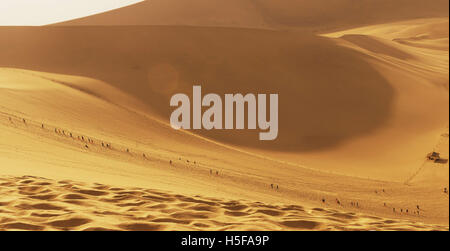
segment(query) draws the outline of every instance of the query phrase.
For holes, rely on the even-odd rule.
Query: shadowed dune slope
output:
[[[217,142],[239,147],[247,151],[265,155],[284,161],[347,174],[393,180],[404,180],[421,165],[425,156],[434,146],[439,136],[448,124],[448,46],[444,46],[448,36],[448,18],[437,18],[378,25],[343,31],[320,37],[303,32],[207,27],[130,26],[28,27],[0,27],[0,46],[7,49],[0,61],[0,66],[86,77],[103,81],[102,87],[88,82],[76,88],[114,104],[142,112],[166,125],[173,109],[169,105],[169,99],[173,94],[182,92],[191,95],[193,84],[203,85],[203,93],[276,93],[280,94],[279,117],[279,136],[275,142],[259,142],[258,131],[206,131],[192,131]],[[72,80],[56,77],[57,82],[73,87]],[[417,38],[414,44],[406,44],[399,40]],[[111,92],[105,85],[115,89]]]
[[[443,17],[448,16],[449,1],[445,0],[433,0],[429,1],[415,0],[361,0],[357,1],[351,0],[230,0],[226,1],[218,0],[151,0],[116,10],[87,17],[61,23],[57,25],[178,25],[201,26],[218,26],[263,28],[298,27],[319,30],[341,29],[351,27],[417,18],[430,17]]]
[[[319,150],[333,147],[349,139],[369,133],[382,125],[388,118],[392,108],[393,90],[386,79],[367,62],[364,54],[338,45],[332,40],[311,35],[297,33],[221,28],[149,27],[44,27],[40,28],[1,28],[0,48],[8,48],[0,60],[2,66],[81,76],[102,80],[137,98],[153,110],[152,114],[167,122],[173,109],[168,105],[172,95],[181,92],[191,95],[193,83],[202,85],[203,93],[216,93],[222,95],[226,93],[278,93],[280,97],[279,112],[279,138],[273,142],[259,142],[257,131],[205,131],[195,132],[213,139],[234,145],[263,149],[293,152]],[[93,88],[92,92],[104,95],[101,90]]]

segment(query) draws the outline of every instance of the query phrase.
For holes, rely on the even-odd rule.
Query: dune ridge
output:
[[[419,18],[442,17],[447,17],[449,4],[447,0],[433,0],[426,3],[419,0],[362,0],[358,1],[346,0],[230,0],[226,1],[218,0],[192,0],[188,1],[178,0],[149,0],[137,4],[108,12],[56,24],[69,26],[86,25],[167,25],[231,27],[276,29],[285,28],[296,28],[309,29],[317,31],[341,30],[353,27]]]

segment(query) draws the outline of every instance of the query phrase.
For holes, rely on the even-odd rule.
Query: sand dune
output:
[[[362,0],[358,1],[346,0],[230,0],[226,1],[216,0],[192,0],[188,1],[178,0],[151,0],[116,10],[58,24],[59,25],[171,25],[245,27],[250,28],[303,28],[317,30],[326,30],[339,29],[404,20],[427,17],[447,17],[449,4],[447,0],[434,0],[426,2],[418,0]]]
[[[168,105],[171,96],[177,92],[192,93],[192,84],[201,84],[204,93],[214,92],[220,95],[237,92],[248,93],[258,88],[258,93],[279,93],[283,98],[280,102],[280,134],[276,142],[260,142],[255,131],[201,131],[202,135],[227,143],[279,151],[309,151],[332,147],[347,139],[372,131],[385,121],[391,111],[393,91],[387,81],[364,60],[364,55],[338,46],[324,38],[294,33],[231,29],[167,27],[109,27],[105,28],[73,27],[47,27],[38,29],[32,28],[12,29],[4,28],[7,35],[1,42],[1,46],[22,43],[18,40],[30,41],[25,46],[8,51],[1,65],[88,77],[105,81],[139,99],[157,112],[160,118],[166,121],[173,109]],[[85,46],[79,47],[79,39],[83,39]],[[368,80],[362,85],[360,81],[363,77]],[[52,37],[65,37],[55,41]],[[74,52],[70,48],[78,48]],[[116,42],[107,45],[112,40]],[[233,41],[242,41],[237,44]]]
[[[30,176],[20,177],[0,177],[0,191],[8,195],[0,199],[0,230],[58,230],[109,231],[130,230],[137,231],[178,230],[328,230],[399,230],[403,231],[418,230],[437,230],[448,231],[448,226],[428,225],[410,221],[387,219],[321,208],[308,208],[298,205],[266,204],[264,203],[238,200],[223,200],[198,196],[192,197],[161,191],[149,189],[114,187],[102,184],[86,184],[69,181],[57,181]]]
[[[448,160],[449,79],[448,74],[448,1],[357,1],[279,1],[220,1],[221,8],[212,8],[218,1],[189,1],[193,8],[186,11],[185,2],[165,1],[149,1],[110,12],[50,27],[0,27],[0,193],[8,195],[0,198],[0,229],[41,230],[394,230],[448,230],[448,163],[427,162],[426,154],[437,150]],[[201,84],[205,93],[280,93],[280,137],[275,142],[260,142],[256,131],[174,131],[169,124],[169,98],[177,92],[192,93],[192,84]],[[125,20],[138,26],[114,25],[113,20]]]
[[[407,228],[405,221],[422,222],[445,225],[448,220],[448,195],[443,192],[444,183],[434,183],[424,186],[420,180],[413,181],[409,187],[402,183],[364,179],[323,172],[226,147],[182,132],[176,133],[153,119],[107,101],[100,97],[83,92],[75,85],[89,81],[102,86],[99,82],[90,79],[14,69],[1,69],[1,76],[8,76],[7,81],[0,81],[2,88],[2,111],[0,115],[0,137],[5,140],[0,142],[2,169],[2,174],[19,177],[24,173],[35,176],[46,177],[55,181],[76,180],[81,182],[106,184],[110,187],[126,187],[131,184],[142,189],[160,189],[188,197],[202,196],[227,201],[239,199],[251,203],[260,202],[267,205],[301,205],[306,208],[321,208],[328,212],[342,212],[346,214],[375,215],[379,218],[396,219]],[[322,219],[316,229],[334,229],[335,224]],[[263,229],[280,229],[280,224],[265,225]],[[68,85],[61,81],[50,80],[57,78],[73,83]],[[421,207],[420,215],[415,214],[417,204]],[[284,218],[276,218],[277,222],[285,222]],[[62,104],[61,99],[73,101]],[[15,106],[7,106],[13,99]],[[248,223],[249,228],[258,227]],[[118,229],[109,224],[107,228]],[[280,187],[271,189],[271,184]],[[360,230],[369,227],[363,224]],[[92,225],[103,226],[99,222]]]
[[[448,100],[448,80],[445,51],[407,46],[397,42],[391,37],[380,35],[342,33],[326,38],[306,33],[222,28],[153,27],[44,27],[40,28],[0,28],[4,35],[0,42],[1,47],[10,47],[0,61],[0,65],[56,73],[87,77],[100,80],[136,99],[135,104],[120,104],[140,111],[166,123],[172,110],[168,105],[170,97],[177,92],[191,93],[193,83],[202,84],[204,93],[213,92],[219,94],[241,92],[253,92],[257,87],[259,93],[280,93],[280,133],[276,142],[260,142],[256,131],[200,131],[196,133],[212,140],[287,161],[358,176],[400,180],[410,173],[411,167],[420,165],[423,157],[435,143],[435,138],[448,124],[448,113],[445,109]],[[123,102],[93,86],[87,91],[116,103]],[[397,38],[403,38],[404,26],[391,26],[399,29]],[[441,26],[446,22],[427,19],[431,25]],[[428,112],[436,107],[442,109],[438,116]],[[445,29],[440,29],[440,37],[449,36]],[[392,146],[388,148],[377,148],[380,143]],[[420,123],[410,123],[411,119],[420,120]],[[405,154],[415,156],[411,158],[403,158]],[[415,34],[410,29],[408,36]],[[409,141],[418,143],[404,144]]]

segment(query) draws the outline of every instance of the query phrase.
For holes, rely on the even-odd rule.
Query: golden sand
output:
[[[293,20],[283,4],[272,7],[270,14],[246,1],[229,1],[222,11],[236,14],[234,19],[212,19],[189,13],[181,13],[173,19],[140,19],[135,9],[153,11],[146,2],[77,21],[71,24],[105,24],[129,13],[137,14],[132,24],[146,24],[138,26],[69,26],[27,27],[0,27],[0,193],[0,229],[45,230],[354,230],[448,230],[449,216],[448,178],[449,162],[437,163],[425,160],[428,152],[437,151],[445,159],[449,159],[448,126],[449,115],[448,70],[448,1],[436,1],[423,7],[422,1],[407,1],[408,8],[401,12],[386,11],[380,3],[377,17],[365,18],[357,11],[353,16],[330,7],[324,11],[342,21],[321,20],[320,12],[314,17],[297,14],[298,20]],[[224,93],[280,93],[279,136],[275,142],[259,142],[256,131],[175,131],[169,125],[170,97],[177,92],[190,93],[193,85],[201,83],[204,92]],[[162,1],[153,1],[156,7],[169,11]],[[245,14],[234,12],[235,8],[246,10]],[[204,1],[195,2],[208,9]],[[309,4],[322,1],[297,1]],[[304,27],[304,19],[313,22]],[[341,0],[342,7],[350,1]],[[375,1],[363,1],[368,6]],[[265,1],[273,5],[279,1]]]

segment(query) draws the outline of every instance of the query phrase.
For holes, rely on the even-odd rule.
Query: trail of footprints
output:
[[[200,163],[179,157],[177,161],[159,156],[150,155],[121,145],[116,145],[113,147],[111,143],[106,143],[102,140],[90,137],[56,127],[30,120],[30,119],[21,118],[4,112],[0,112],[0,116],[7,118],[9,123],[15,126],[36,127],[40,129],[43,134],[47,136],[51,135],[59,137],[64,137],[83,149],[88,151],[92,150],[97,153],[101,150],[106,150],[112,152],[125,154],[136,157],[134,160],[143,163],[151,160],[156,161],[167,161],[168,165],[174,167],[203,167],[200,169],[196,169],[205,171],[209,170],[209,174],[216,176],[223,175],[219,171],[206,166],[200,165]],[[387,209],[391,208],[393,214],[402,213],[420,216],[421,211],[418,204],[416,209],[400,208],[390,207],[385,203],[380,205]],[[268,185],[270,189],[277,191],[280,189],[280,185],[272,183],[273,184]],[[354,208],[360,208],[359,202],[350,202],[350,206]],[[335,200],[336,205],[342,206],[343,205],[337,197]],[[329,199],[322,198],[321,200],[324,205]],[[444,193],[448,194],[447,188],[444,188]],[[383,193],[385,192],[383,188]]]
[[[323,230],[360,230],[406,230],[423,229],[448,230],[448,227],[430,226],[403,221],[385,220],[374,217],[366,217],[350,213],[340,213],[334,210],[328,210],[317,208],[308,211],[298,206],[271,206],[258,203],[247,203],[232,201],[226,202],[212,199],[199,201],[182,201],[187,199],[182,196],[141,189],[136,189],[132,191],[100,185],[85,189],[80,189],[70,182],[59,182],[57,188],[73,189],[73,191],[62,197],[39,187],[52,185],[45,181],[35,183],[30,179],[25,181],[18,187],[20,195],[29,195],[27,199],[43,201],[49,200],[58,203],[71,204],[72,211],[64,207],[46,203],[22,204],[15,206],[25,212],[32,210],[42,210],[47,212],[43,214],[34,212],[30,217],[56,217],[63,218],[68,215],[73,218],[67,219],[62,219],[50,222],[46,226],[29,224],[21,222],[5,223],[2,214],[6,204],[0,200],[0,229],[42,230],[46,229],[79,230],[169,230],[173,229],[182,230],[203,230],[278,230],[287,229],[310,230],[314,229]],[[133,151],[129,148],[123,148],[113,149],[110,143],[80,135],[39,123],[39,128],[47,130],[53,128],[56,135],[68,137],[74,140],[87,150],[97,145],[110,150],[123,151],[130,155]],[[88,215],[94,213],[97,224],[101,221],[103,225],[109,225],[105,218],[110,217],[119,218],[123,221],[148,221],[152,223],[131,223],[131,225],[114,225],[110,228],[86,227],[92,225],[93,219],[88,217],[74,216],[74,212],[80,212],[78,208]],[[0,113],[0,115],[7,115],[10,124],[32,126],[38,122],[18,118],[9,114]],[[112,210],[87,212],[87,208],[103,208],[103,206]],[[210,175],[220,175],[218,170],[209,169]],[[270,184],[270,189],[279,190],[279,184]],[[152,210],[154,214],[163,215],[163,217],[149,217]],[[189,207],[189,203],[199,203],[202,205]],[[358,202],[351,202],[352,207],[359,207]],[[135,215],[140,213],[146,215],[143,219]],[[142,153],[143,160],[149,160],[146,154]],[[172,212],[187,211],[187,215],[176,213]],[[169,160],[170,167],[175,164],[173,160]],[[223,223],[224,219],[233,223]],[[341,205],[340,201],[336,199],[336,204]],[[22,187],[28,184],[33,184],[26,188]],[[185,164],[192,164],[187,159]],[[208,219],[215,219],[207,224]],[[193,160],[193,166],[198,164]],[[150,203],[160,203],[155,206]],[[297,210],[287,210],[293,207]],[[321,200],[325,204],[325,197]],[[397,209],[393,208],[395,214]],[[180,203],[171,203],[175,201]]]
[[[352,213],[345,213],[334,210],[319,208],[308,209],[298,205],[269,205],[257,202],[222,200],[197,196],[193,197],[142,188],[125,188],[113,187],[101,184],[93,184],[89,185],[67,181],[55,181],[37,177],[25,176],[21,177],[0,177],[0,230],[98,230],[131,230],[144,231],[167,230],[448,230],[448,228],[411,222],[364,216]]]

